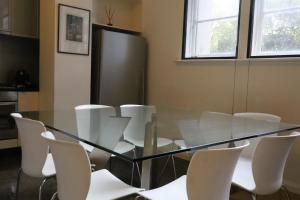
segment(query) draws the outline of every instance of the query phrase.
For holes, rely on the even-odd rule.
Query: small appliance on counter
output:
[[[15,80],[16,87],[18,90],[29,89],[27,88],[32,88],[32,84],[29,80],[29,75],[26,70],[18,70],[16,73]]]

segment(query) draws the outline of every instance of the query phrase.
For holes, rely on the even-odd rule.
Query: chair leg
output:
[[[159,177],[158,179],[159,181],[165,171],[170,160],[171,158],[173,167],[174,179],[178,178],[177,177],[177,174],[176,169],[175,160],[173,155],[170,156],[169,155],[167,160],[168,161],[166,161],[164,166],[159,176],[157,177]]]
[[[137,168],[138,175],[139,177],[139,181],[141,179],[141,175],[139,166],[137,162],[133,162],[132,165],[132,169],[131,182],[131,186],[133,184],[133,180],[135,167]],[[136,157],[136,153],[135,148],[131,151],[133,151],[134,157],[135,159]]]
[[[168,156],[167,160],[164,165],[161,171],[161,172],[158,177],[158,179],[159,181],[165,171],[169,162],[171,156]]]
[[[58,192],[55,192],[52,197],[51,200],[55,200],[57,198]]]
[[[135,168],[135,164],[136,163],[132,162],[132,166],[131,177],[131,185],[133,185],[134,172]]]
[[[45,177],[42,181],[42,182],[39,188],[39,200],[42,200],[42,191],[44,186],[48,179],[46,178]]]
[[[251,192],[251,196],[252,200],[256,200],[257,198],[256,194],[252,193]]]
[[[22,170],[23,169],[19,168],[17,176],[16,192],[16,200],[18,200],[19,192],[20,182],[22,171]]]
[[[285,193],[286,197],[287,200],[290,200],[291,199],[288,189],[284,186],[281,187],[281,188],[284,193]]]
[[[136,165],[139,178],[140,180],[141,176],[139,165],[136,161],[135,164]]]
[[[175,180],[177,177],[177,175],[175,162],[174,155],[171,155],[172,162],[173,166],[174,178]]]

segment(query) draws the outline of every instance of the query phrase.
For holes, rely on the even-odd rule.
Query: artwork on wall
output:
[[[58,11],[59,12],[58,17],[58,52],[61,53],[73,54],[82,55],[89,55],[90,31],[90,23],[91,11],[85,9],[59,4]]]

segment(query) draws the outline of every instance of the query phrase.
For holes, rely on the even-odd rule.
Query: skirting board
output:
[[[0,149],[5,149],[14,148],[19,146],[18,143],[18,139],[12,139],[8,140],[0,140]]]
[[[300,183],[296,183],[292,181],[286,180],[284,180],[284,186],[288,188],[287,189],[291,192],[296,194],[300,194]]]

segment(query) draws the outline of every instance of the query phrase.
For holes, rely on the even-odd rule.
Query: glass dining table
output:
[[[163,108],[152,106],[124,107],[114,107],[86,109],[59,110],[43,111],[22,112],[23,117],[41,121],[45,124],[46,128],[55,132],[82,142],[131,162],[142,162],[141,183],[141,187],[148,189],[151,187],[151,178],[152,160],[156,158],[171,156],[179,153],[188,152],[224,144],[233,144],[238,141],[271,135],[294,130],[300,128],[300,124],[279,123],[263,120],[259,120],[242,117],[237,117],[230,114],[210,111],[188,110],[169,108]],[[131,145],[138,150],[137,153],[121,152],[115,149],[117,145],[126,143]]]

